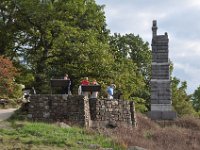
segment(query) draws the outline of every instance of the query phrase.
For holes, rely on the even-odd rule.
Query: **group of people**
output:
[[[85,77],[81,82],[81,83],[78,89],[78,95],[83,95],[88,97],[89,96],[91,98],[97,98],[98,96],[98,92],[97,91],[89,92],[83,92],[82,87],[82,86],[93,85],[98,85],[97,81],[94,79],[90,84],[88,77]]]
[[[92,98],[97,98],[98,96],[98,91],[88,92],[83,92],[81,87],[83,86],[92,85],[98,85],[97,81],[95,79],[91,82],[90,83],[88,77],[85,77],[81,82],[79,87],[78,90],[78,95],[82,95]],[[106,91],[108,100],[109,99],[113,99],[114,91],[115,87],[116,88],[115,84],[111,84],[107,87]],[[64,86],[64,91],[63,93],[65,94],[69,94],[70,96],[71,92],[70,88],[71,86],[71,81],[67,73],[66,75],[65,73],[64,80],[69,80],[69,84],[65,87]]]

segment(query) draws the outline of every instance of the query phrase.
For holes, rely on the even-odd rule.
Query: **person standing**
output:
[[[93,91],[92,93],[91,91],[91,94],[90,98],[97,98],[98,96],[98,91]],[[95,80],[97,79],[94,79],[91,85],[98,85],[97,81]]]
[[[113,99],[114,89],[117,87],[113,84],[112,84],[108,86],[106,90],[107,94],[107,98],[109,99]]]
[[[68,80],[68,84],[64,87],[63,92],[63,94],[67,94],[71,95],[71,89],[70,91],[71,85],[71,81],[67,73],[66,75],[65,73],[64,80]]]
[[[89,85],[90,83],[88,77],[86,77],[81,81],[81,85]]]
[[[88,77],[85,77],[81,82],[81,86],[79,88],[79,95],[81,93],[83,95],[87,97],[88,97],[89,92],[88,94],[88,92],[83,92],[81,87],[84,86],[86,86],[90,84]],[[80,91],[81,91],[81,92],[80,93]]]

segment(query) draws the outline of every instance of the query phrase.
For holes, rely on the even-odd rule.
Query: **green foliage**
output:
[[[33,83],[35,79],[33,74],[29,69],[25,68],[19,67],[21,74],[20,72],[20,77],[19,75],[16,79],[17,82],[22,84],[26,86],[24,87],[32,87],[33,85]]]
[[[177,112],[179,116],[188,115],[196,115],[196,113],[193,107],[192,108],[191,98],[192,97],[188,96],[186,92],[187,84],[184,80],[184,82],[180,82],[180,80],[175,77],[173,78],[172,79],[172,103],[174,108]]]
[[[197,112],[200,112],[200,86],[198,87],[197,88],[194,92],[192,96],[192,104],[194,108]]]
[[[34,86],[38,94],[39,93],[49,93],[49,81],[51,77],[60,78],[66,73],[68,73],[72,81],[73,88],[77,88],[82,77],[86,76],[97,79],[97,81],[101,83],[104,88],[111,82],[114,82],[121,90],[125,99],[129,99],[131,95],[137,97],[144,96],[140,90],[140,94],[135,95],[139,89],[144,89],[146,93],[148,90],[149,71],[150,59],[150,51],[147,44],[140,37],[129,34],[123,36],[115,34],[109,38],[109,31],[106,27],[104,12],[103,7],[96,4],[94,0],[76,0],[64,1],[60,0],[43,2],[30,0],[22,1],[24,0],[11,1],[5,0],[1,5],[0,9],[4,12],[0,24],[1,29],[7,28],[6,32],[13,36],[8,36],[8,43],[1,41],[4,48],[2,52],[14,60],[15,60],[16,64],[22,64],[18,67],[22,70],[22,76],[17,79],[18,81],[26,86]],[[13,21],[11,27],[7,20]],[[141,97],[144,99],[148,99],[150,97]]]
[[[16,99],[21,98],[23,95],[22,91],[23,87],[23,86],[24,85],[20,84],[15,83],[13,88],[15,89],[11,92],[13,93],[10,93],[10,97]]]
[[[151,56],[151,52],[149,48],[149,44],[148,43],[143,41],[142,38],[139,37],[139,35],[135,36],[134,34],[127,34],[123,36],[122,36],[119,34],[113,34],[115,35],[111,37],[110,42],[110,43],[115,59],[119,60],[121,57],[125,58],[129,58],[135,63],[138,68],[139,72],[147,78],[145,79],[149,79],[150,77]]]
[[[108,51],[109,47],[107,43],[108,35],[109,32],[106,28],[104,13],[102,9],[103,7],[96,4],[94,0],[82,0],[64,1],[60,0],[54,1],[50,1],[43,3],[39,1],[25,0],[27,1],[19,0],[10,2],[9,0],[5,0],[1,5],[0,9],[2,10],[3,16],[0,23],[2,32],[5,27],[8,34],[13,35],[8,37],[9,39],[7,43],[2,40],[1,41],[4,48],[2,52],[19,62],[19,57],[24,59],[21,63],[26,64],[28,70],[30,70],[34,77],[34,83],[27,78],[23,81],[36,87],[38,93],[44,93],[48,92],[49,80],[52,77],[60,77],[67,72],[73,80],[73,84],[77,85],[80,77],[88,76],[100,79],[105,78],[109,74],[112,62],[112,58]],[[12,26],[8,25],[9,19],[12,23]],[[0,34],[3,36],[4,32]]]
[[[144,113],[148,111],[148,108],[146,106],[146,100],[143,99],[138,97],[131,97],[131,100],[133,100],[135,105],[135,109],[137,113],[138,112]]]
[[[121,89],[123,93],[123,95],[125,99],[129,99],[132,97],[136,97],[141,98],[146,100],[146,105],[150,98],[149,87],[150,73],[151,57],[151,53],[147,43],[146,43],[138,36],[133,35],[135,34],[127,34],[123,36],[119,34],[113,34],[115,35],[111,36],[109,41],[111,49],[111,52],[114,58],[115,62],[113,66],[113,70],[112,74],[114,75],[115,82]]]
[[[134,92],[132,91],[136,91],[138,85],[143,86],[144,84],[141,79],[140,76],[137,76],[136,71],[136,66],[132,61],[128,59],[124,59],[124,60],[120,62],[122,63],[116,62],[113,64],[113,70],[111,70],[110,75],[111,75],[109,80],[108,81],[115,83],[118,88],[122,91],[124,99],[129,99],[131,94]]]

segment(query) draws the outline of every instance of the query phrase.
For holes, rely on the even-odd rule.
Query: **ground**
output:
[[[2,121],[7,119],[13,114],[16,109],[17,108],[11,108],[7,109],[0,109],[0,121]]]

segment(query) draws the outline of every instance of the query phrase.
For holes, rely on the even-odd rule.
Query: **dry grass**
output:
[[[110,136],[126,147],[133,146],[137,146],[145,148],[149,150],[200,150],[200,120],[196,118],[190,117],[186,117],[178,119],[174,121],[162,121],[156,122],[152,121],[143,115],[139,114],[137,116],[138,127],[137,128],[133,128],[123,125],[120,126],[114,129],[101,129],[100,132],[102,132],[107,135]]]

